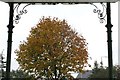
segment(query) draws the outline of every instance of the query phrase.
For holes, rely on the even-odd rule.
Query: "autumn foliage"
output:
[[[87,48],[87,44],[83,36],[79,35],[75,31],[71,29],[70,24],[69,26],[65,20],[60,20],[57,18],[52,18],[48,17],[48,18],[43,17],[37,25],[31,29],[30,34],[27,38],[27,40],[22,42],[19,46],[19,50],[18,48],[15,52],[17,56],[17,60],[20,65],[21,69],[22,69],[25,71],[32,73],[37,76],[42,77],[44,76],[45,77],[49,79],[55,78],[62,78],[63,76],[67,77],[70,76],[69,72],[71,71],[80,72],[85,66],[85,64],[87,64],[88,55]]]

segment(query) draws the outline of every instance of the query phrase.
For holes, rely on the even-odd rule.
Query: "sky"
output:
[[[98,15],[92,11],[96,8],[92,5],[88,4],[67,5],[61,5],[63,4],[54,5],[41,5],[37,4],[35,5],[31,5],[25,8],[28,10],[27,14],[22,15],[20,20],[18,24],[14,23],[15,28],[13,30],[13,40],[12,47],[11,66],[11,70],[14,69],[14,70],[18,68],[19,65],[15,59],[17,58],[14,52],[15,50],[19,48],[20,41],[26,40],[26,36],[27,38],[32,27],[36,26],[42,16],[49,17],[49,16],[54,17],[59,17],[57,18],[61,20],[65,19],[71,27],[71,28],[75,30],[86,39],[86,41],[88,44],[88,51],[89,57],[93,58],[88,60],[89,64],[91,64],[93,69],[93,67],[94,61],[97,60],[99,64],[101,60],[101,57],[103,61],[103,65],[106,66],[108,65],[108,60],[107,55],[108,57],[107,46],[107,30],[105,26],[106,24],[106,20],[105,22],[101,24],[98,18]],[[1,2],[0,3],[0,11],[1,9],[0,16],[0,52],[4,51],[3,52],[3,54],[6,58],[7,50],[7,42],[8,32],[7,34],[8,29],[7,27],[9,20],[9,7],[7,3]],[[111,4],[111,17],[113,26],[112,30],[113,50],[113,64],[116,65],[118,64],[118,2]],[[96,4],[97,6],[102,9],[101,5],[97,3]],[[20,9],[26,5],[24,4],[22,4],[19,9]],[[16,12],[15,13],[16,15]]]

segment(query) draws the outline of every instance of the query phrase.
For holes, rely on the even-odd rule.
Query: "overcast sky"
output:
[[[28,35],[31,28],[32,27],[34,27],[39,21],[42,16],[46,16],[46,17],[50,16],[53,17],[57,17],[62,20],[63,19],[67,20],[68,24],[70,24],[72,28],[76,30],[79,34],[83,35],[86,40],[88,44],[88,52],[90,57],[92,57],[92,60],[89,60],[89,62],[92,66],[94,62],[96,59],[99,63],[101,61],[101,57],[106,56],[108,56],[107,47],[107,34],[106,32],[107,30],[105,26],[106,25],[106,21],[102,24],[100,23],[96,13],[93,13],[93,10],[95,7],[89,4],[85,4],[69,5],[60,5],[62,4],[56,5],[40,5],[36,4],[38,5],[31,5],[26,8],[28,11],[28,13],[24,15],[22,15],[20,20],[19,24],[15,24],[14,23],[15,27],[13,30],[13,36],[12,55],[11,69],[16,69],[18,68],[18,64],[15,59],[16,57],[15,53],[14,52],[16,48],[17,50],[20,43],[20,41],[26,40],[26,38]],[[4,51],[3,53],[6,58],[7,50],[7,33],[8,29],[7,28],[9,16],[9,7],[7,3],[1,2],[0,3],[0,11],[1,9],[0,16],[0,51],[1,53],[3,49]],[[112,22],[113,26],[112,30],[113,48],[113,65],[118,64],[118,3],[113,3],[111,4],[112,10]],[[108,65],[107,58],[102,58],[103,62],[104,60],[103,64],[106,66]],[[100,4],[95,4],[97,5],[102,9]],[[22,6],[22,4],[20,8],[24,7]]]

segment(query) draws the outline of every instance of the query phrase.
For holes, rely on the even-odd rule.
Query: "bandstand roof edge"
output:
[[[120,0],[0,0],[1,1],[8,3],[10,2],[17,3],[33,3],[31,2],[36,3],[88,3],[92,2],[96,3],[105,2],[109,2],[113,3],[119,1],[120,1]]]

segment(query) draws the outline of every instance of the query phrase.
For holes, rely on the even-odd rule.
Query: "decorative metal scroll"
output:
[[[93,12],[98,14],[98,17],[100,21],[100,23],[104,23],[102,22],[106,21],[105,18],[107,14],[106,13],[106,7],[104,3],[100,3],[103,9],[102,10],[98,8],[95,4],[91,3],[89,3],[95,7],[95,10],[94,8]]]
[[[22,15],[27,13],[28,12],[27,9],[24,8],[28,7],[26,6],[33,5],[33,3],[29,3],[26,5],[20,10],[19,9],[19,8],[21,4],[22,3],[18,3],[18,5],[17,3],[14,9],[15,12],[16,10],[16,15],[14,16],[14,20],[16,24],[18,24],[20,19],[21,19],[21,17]]]

